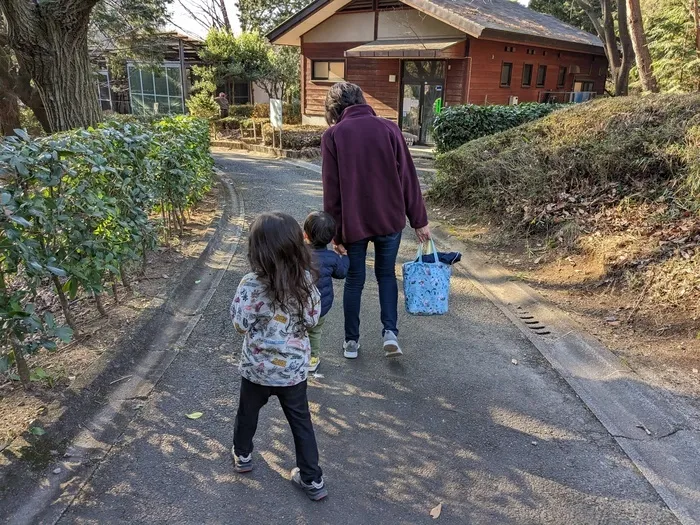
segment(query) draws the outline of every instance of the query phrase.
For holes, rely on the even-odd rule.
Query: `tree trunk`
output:
[[[19,106],[17,97],[11,91],[5,91],[0,87],[0,129],[3,136],[9,136],[14,134],[14,129],[19,129],[21,126]]]
[[[659,93],[658,84],[654,74],[652,62],[643,25],[640,0],[626,0],[627,8],[627,19],[628,27],[636,59],[636,62],[643,90],[646,92]]]
[[[634,51],[626,22],[618,25],[619,39],[616,33],[615,20],[613,9],[613,0],[598,0],[601,10],[599,15],[593,5],[589,0],[575,0],[578,5],[585,11],[595,28],[603,44],[606,57],[608,61],[611,76],[615,86],[615,96],[628,95],[629,75],[634,59]],[[614,0],[617,8],[617,18],[624,21],[628,18],[625,0]]]
[[[93,78],[89,60],[87,41],[90,12],[98,0],[54,0],[50,2],[29,2],[25,0],[3,0],[0,4],[7,21],[9,41],[14,51],[20,68],[26,70],[35,85],[46,113],[49,129],[53,132],[94,125],[100,120],[101,115],[95,91],[95,82]]]
[[[228,16],[227,9],[225,4],[225,0],[219,0],[220,10],[221,8],[222,17],[224,22],[225,28],[228,32],[232,32],[232,27]]]
[[[634,63],[635,57],[634,50],[628,27],[624,21],[627,20],[626,0],[617,0],[618,29],[621,51],[621,58],[620,65],[615,82],[616,89],[614,93],[618,96],[626,96],[628,93],[630,71]]]
[[[700,0],[693,0],[693,17],[695,29],[696,53],[697,58],[700,60],[700,5],[699,7]],[[697,85],[697,90],[700,91],[700,79]]]

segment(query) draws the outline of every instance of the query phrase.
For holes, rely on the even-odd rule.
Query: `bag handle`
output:
[[[434,263],[438,262],[437,250],[433,239],[431,238],[428,243],[429,248],[434,256]],[[417,252],[416,261],[423,262],[422,260],[423,254],[424,256],[423,245],[425,243],[420,243]],[[429,264],[431,263],[426,263]]]

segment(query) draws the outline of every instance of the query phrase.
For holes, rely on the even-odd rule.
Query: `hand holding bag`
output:
[[[435,256],[431,259],[435,262],[424,262],[423,251],[423,244],[419,246],[416,259],[403,264],[403,282],[407,313],[415,315],[439,315],[447,313],[448,309],[451,271],[451,266],[440,261],[435,246],[434,241],[430,240],[430,248]]]

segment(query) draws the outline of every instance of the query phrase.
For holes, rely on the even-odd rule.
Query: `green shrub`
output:
[[[242,119],[238,117],[230,116],[229,117],[221,118],[214,121],[218,131],[229,130],[235,130],[240,129],[241,125],[241,121],[247,119]]]
[[[220,108],[208,91],[199,91],[188,98],[186,104],[190,114],[195,117],[210,119],[217,118],[220,114]]]
[[[97,296],[112,282],[120,278],[125,282],[126,268],[135,261],[143,259],[146,250],[154,246],[156,225],[151,218],[153,212],[159,212],[174,229],[182,232],[183,211],[203,196],[210,186],[213,162],[209,153],[208,121],[192,117],[177,116],[158,119],[151,123],[110,121],[93,129],[81,129],[35,139],[26,134],[8,138],[0,146],[0,173],[3,177],[0,198],[0,373],[15,364],[22,380],[29,380],[24,355],[40,348],[56,349],[56,339],[69,340],[75,326],[67,299],[76,297],[80,290]],[[68,326],[60,325],[50,311],[38,311],[33,302],[40,288],[50,286],[58,296]]]
[[[700,94],[688,95],[663,95],[599,99],[587,104],[571,106],[541,119],[504,132],[474,140],[437,158],[438,173],[429,194],[430,198],[441,203],[460,206],[509,229],[548,230],[558,218],[552,211],[566,208],[570,216],[605,205],[612,206],[626,198],[661,200],[682,213],[686,210],[700,211]]]
[[[435,119],[433,133],[435,140],[437,151],[441,153],[447,152],[475,139],[512,128],[521,124],[544,117],[553,111],[562,107],[563,105],[555,104],[523,103],[518,105],[467,105],[446,107]]]
[[[283,149],[300,150],[307,148],[318,148],[321,144],[321,138],[326,128],[312,126],[290,125],[284,127],[282,131],[282,145]],[[264,143],[271,146],[273,142],[273,131],[272,127],[269,123],[263,126]],[[279,131],[275,131],[275,142],[276,146],[279,136]]]
[[[229,118],[237,118],[240,120],[250,118],[253,116],[254,110],[254,106],[251,104],[236,104],[229,106]]]

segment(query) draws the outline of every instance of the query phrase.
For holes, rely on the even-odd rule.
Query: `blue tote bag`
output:
[[[434,256],[429,259],[433,262],[425,262],[422,243],[419,247],[416,259],[403,264],[403,283],[407,313],[415,315],[437,315],[444,314],[448,311],[450,280],[452,269],[451,265],[441,262],[436,250],[434,242],[430,240],[430,247]]]

